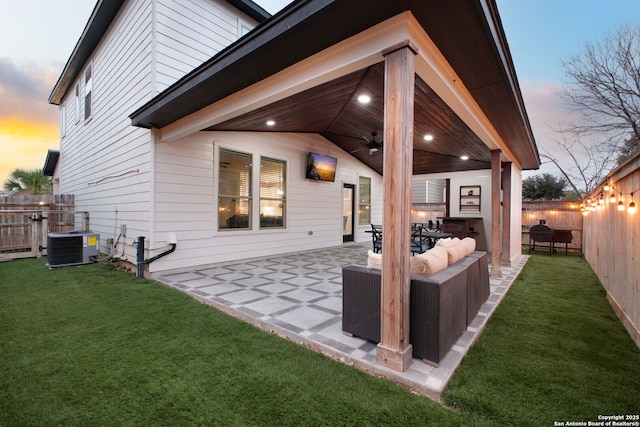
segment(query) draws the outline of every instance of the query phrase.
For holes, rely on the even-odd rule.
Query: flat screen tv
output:
[[[334,182],[335,178],[337,163],[337,158],[316,153],[309,152],[307,157],[306,178],[313,180]]]

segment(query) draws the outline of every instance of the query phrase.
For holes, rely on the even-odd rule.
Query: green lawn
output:
[[[21,260],[0,264],[0,426],[72,425],[253,425],[300,426],[333,425],[456,426],[553,425],[553,421],[596,420],[598,414],[631,414],[640,411],[640,353],[608,306],[602,288],[584,260],[578,257],[534,255],[452,381],[440,404],[413,394],[391,382],[371,376],[244,323],[165,286],[99,264],[48,270],[44,260]]]

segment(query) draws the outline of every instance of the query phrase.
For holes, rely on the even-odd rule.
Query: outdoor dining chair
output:
[[[381,253],[382,249],[382,227],[381,225],[377,225],[371,224],[371,228],[373,248],[373,252],[377,253]]]

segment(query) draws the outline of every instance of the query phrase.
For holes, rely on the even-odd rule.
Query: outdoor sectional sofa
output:
[[[464,332],[490,294],[487,253],[483,251],[473,251],[461,259],[450,264],[445,268],[432,274],[425,275],[411,274],[410,303],[410,342],[413,347],[413,356],[437,366]],[[342,329],[344,333],[378,343],[380,339],[381,321],[381,270],[372,268],[351,265],[343,268],[343,306]]]

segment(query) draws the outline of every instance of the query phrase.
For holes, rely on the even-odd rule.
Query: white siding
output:
[[[521,257],[522,251],[522,171],[512,165],[511,172],[511,213],[510,246],[511,262],[514,263]]]
[[[445,180],[439,179],[428,179],[423,175],[417,175],[412,178],[412,203],[445,203],[444,194],[446,185]]]
[[[175,232],[178,239],[176,252],[151,264],[149,269],[153,272],[237,259],[333,246],[342,244],[342,183],[357,184],[359,175],[372,177],[372,220],[381,222],[382,177],[319,135],[280,133],[201,132],[178,141],[157,144],[156,220],[155,247],[162,246],[170,232]],[[287,195],[286,229],[240,231],[236,230],[217,231],[217,197],[215,184],[217,165],[214,159],[219,147],[254,154],[254,165],[259,164],[258,159],[263,156],[287,161]],[[305,180],[306,155],[310,151],[337,157],[338,163],[335,183]],[[366,243],[371,237],[366,232],[369,226],[357,226],[355,240]],[[254,199],[254,216],[258,199]]]
[[[128,115],[151,98],[152,65],[151,2],[144,0],[132,0],[125,3],[62,102],[75,110],[75,85],[79,83],[81,94],[84,99],[84,70],[90,62],[92,69],[92,114],[90,119],[85,121],[82,115],[76,124],[75,114],[67,114],[67,135],[61,140],[60,177],[60,193],[75,194],[76,210],[89,211],[91,229],[101,234],[101,250],[107,251],[106,238],[117,237],[116,227],[127,224],[126,257],[135,260],[135,248],[131,245],[135,236],[142,235],[150,231],[149,217],[151,197],[150,131],[132,127]]]
[[[426,203],[427,199],[427,179],[422,179],[418,180],[414,179],[412,181],[412,203]]]
[[[156,0],[156,15],[155,31],[157,79],[156,92],[160,92],[192,70],[238,39],[240,21],[252,26],[257,25],[256,21],[241,13],[224,0]]]
[[[101,251],[108,252],[107,238],[118,238],[120,226],[125,223],[127,231],[126,245],[118,247],[118,256],[134,263],[136,251],[134,241],[137,236],[153,235],[155,217],[167,228],[173,214],[169,207],[177,200],[203,223],[209,221],[211,204],[186,203],[202,191],[211,191],[211,182],[204,189],[194,184],[194,175],[205,174],[199,178],[210,180],[212,159],[196,149],[195,161],[192,152],[171,159],[174,174],[168,176],[156,171],[151,131],[133,127],[128,116],[158,93],[238,38],[239,21],[256,25],[254,21],[222,0],[130,0],[125,2],[62,102],[65,113],[66,132],[60,143],[61,154],[58,169],[60,176],[59,192],[76,195],[76,210],[89,211],[91,229],[101,233]],[[75,120],[75,87],[79,87],[81,100],[80,111],[84,112],[84,71],[89,63],[92,67],[92,114],[90,120]],[[160,187],[159,195],[171,194],[177,198],[154,201],[154,184]],[[196,167],[198,160],[206,162],[206,169]],[[161,170],[164,159],[161,154],[159,161]]]

